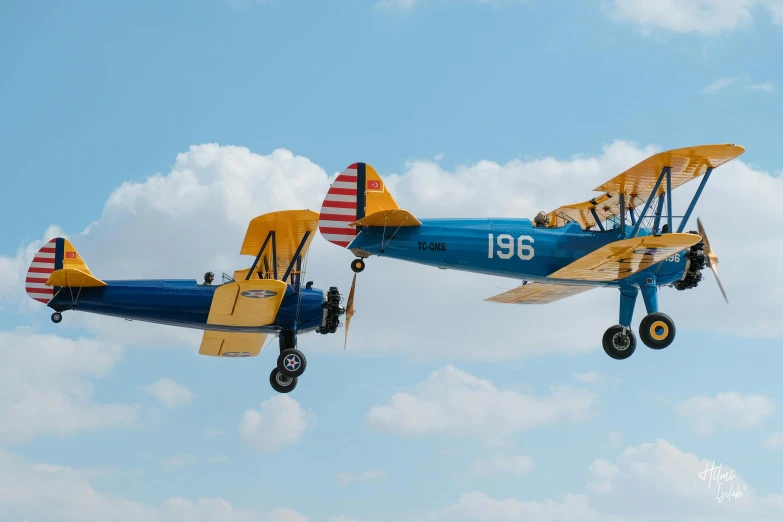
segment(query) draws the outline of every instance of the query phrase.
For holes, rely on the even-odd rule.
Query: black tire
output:
[[[270,384],[275,391],[279,393],[289,393],[294,390],[297,384],[298,380],[297,378],[290,378],[280,373],[281,372],[275,367],[270,374]]]
[[[650,348],[658,350],[665,348],[672,344],[676,334],[676,330],[673,320],[667,315],[659,312],[655,312],[648,315],[643,318],[640,324],[639,331],[639,335],[643,343]]]
[[[358,258],[354,260],[353,260],[351,264],[351,266],[352,270],[356,273],[358,273],[362,272],[365,268],[365,263],[363,259]]]
[[[62,314],[59,312],[54,312],[51,316],[51,320],[56,324],[61,322],[62,320]]]
[[[636,338],[633,332],[630,328],[624,328],[620,325],[616,325],[609,328],[604,334],[602,342],[604,350],[612,359],[621,360],[626,359],[634,353],[636,346]],[[623,337],[627,337],[624,341]]]
[[[287,377],[294,378],[301,376],[305,371],[307,362],[304,354],[300,351],[296,349],[286,349],[278,355],[277,364],[277,368],[281,373]]]

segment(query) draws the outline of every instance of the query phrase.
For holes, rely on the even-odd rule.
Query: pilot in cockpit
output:
[[[540,211],[536,216],[534,220],[534,223],[536,227],[545,227],[548,223],[548,218],[547,214],[543,211]]]
[[[203,286],[211,286],[212,283],[214,279],[214,274],[211,272],[207,272],[204,276],[204,281]]]

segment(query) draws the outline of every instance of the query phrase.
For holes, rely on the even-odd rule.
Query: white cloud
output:
[[[0,518],[7,520],[9,516],[16,520],[56,520],[62,522],[98,522],[108,520],[120,522],[136,522],[140,520],[155,522],[307,522],[308,518],[291,509],[283,507],[264,513],[249,509],[237,509],[221,498],[200,498],[194,501],[178,497],[169,499],[160,506],[150,506],[115,495],[97,491],[89,481],[95,478],[94,471],[31,463],[13,454],[0,450]]]
[[[772,434],[767,438],[766,438],[762,444],[763,447],[770,449],[783,449],[783,432],[777,432]]]
[[[347,486],[352,484],[365,482],[382,479],[387,475],[387,471],[377,470],[369,470],[356,473],[347,472],[337,475],[336,480],[342,486]]]
[[[738,520],[753,522],[780,520],[783,515],[783,495],[758,495],[731,466],[684,452],[664,439],[625,449],[614,462],[597,458],[589,468],[590,477],[584,494],[566,494],[555,499],[536,501],[512,498],[498,499],[477,491],[464,494],[455,503],[415,520],[419,522],[566,522],[574,520],[594,522],[638,522],[654,520],[658,522],[732,522]],[[724,495],[730,491],[742,493],[729,500]],[[714,475],[704,472],[714,467],[719,468]]]
[[[314,414],[304,410],[298,402],[290,397],[281,394],[273,397],[261,403],[259,410],[246,410],[239,426],[240,435],[245,444],[254,449],[267,452],[273,452],[296,443],[302,438],[304,432],[313,422]]]
[[[518,455],[496,455],[487,459],[476,459],[471,466],[471,473],[476,476],[483,477],[495,477],[501,475],[528,475],[534,468],[534,462],[530,457]]]
[[[765,82],[756,83],[748,85],[748,89],[767,92],[771,93],[776,91],[775,87],[772,83],[768,81],[763,81]]]
[[[99,219],[84,233],[70,237],[96,276],[106,279],[159,277],[198,278],[206,271],[228,272],[249,266],[252,260],[237,255],[249,219],[261,213],[289,208],[318,208],[330,182],[327,173],[309,160],[281,149],[262,156],[241,147],[204,144],[180,154],[169,173],[119,187],[109,198]],[[551,306],[514,306],[482,302],[485,298],[517,285],[519,281],[422,266],[374,256],[357,281],[356,306],[348,354],[391,354],[419,359],[436,358],[447,352],[451,360],[500,361],[534,356],[595,352],[601,358],[600,340],[606,328],[616,322],[618,300],[616,290],[598,289],[558,302],[556,315]],[[674,318],[680,331],[689,329],[748,336],[783,337],[783,326],[776,313],[783,305],[783,294],[764,281],[783,277],[783,266],[774,260],[783,253],[783,216],[776,210],[783,195],[783,180],[736,160],[717,169],[697,207],[721,261],[721,274],[732,304],[725,306],[710,273],[697,289],[684,292],[663,288],[659,299],[665,312]],[[501,164],[486,160],[449,171],[430,161],[411,162],[402,174],[381,173],[400,204],[420,217],[531,217],[541,211],[594,196],[591,189],[660,149],[617,141],[593,156],[556,159],[551,157],[514,160]],[[81,313],[67,313],[61,328],[84,327],[101,339],[122,339],[126,345],[199,347],[200,331],[133,322]],[[336,284],[344,293],[350,281],[350,254],[316,236],[312,245],[307,278],[323,289]],[[0,295],[10,307],[23,302],[22,310],[34,311],[35,321],[49,321],[47,309],[25,296],[22,280],[33,251],[33,245],[10,257],[0,258],[0,263],[11,271],[0,285]],[[341,335],[305,337],[299,343],[306,350],[342,351]],[[388,330],[388,319],[361,307],[375,295],[384,295],[384,305],[395,311],[395,320],[406,328]],[[675,214],[683,210],[696,186],[693,182],[675,192]],[[749,229],[733,216],[759,213],[768,217]],[[531,326],[522,333],[494,328],[497,323],[514,323],[522,319]],[[449,324],[470,320],[471,329],[451,328]],[[422,309],[431,311],[431,322],[418,321]],[[747,259],[753,259],[757,270],[745,271]],[[635,321],[642,319],[643,306],[638,304]],[[563,317],[569,317],[569,328],[559,328]],[[416,296],[416,307],[409,306],[411,294]],[[756,278],[756,273],[767,273],[767,279]]]
[[[606,493],[611,491],[612,487],[611,482],[617,474],[619,470],[619,467],[603,459],[596,459],[591,465],[589,469],[593,478],[588,484],[588,488],[599,492]]]
[[[420,436],[428,434],[462,435],[482,438],[496,443],[503,442],[503,438],[520,431],[560,421],[575,422],[586,420],[591,414],[598,397],[596,393],[567,387],[553,387],[548,396],[537,397],[512,390],[500,390],[487,380],[480,379],[449,365],[433,373],[423,382],[414,387],[413,391],[394,394],[387,404],[373,406],[365,419],[373,428],[406,436]]]
[[[716,80],[712,83],[705,87],[702,91],[704,93],[715,93],[719,92],[725,88],[738,82],[741,78],[722,78]]]
[[[164,378],[144,388],[144,391],[158,399],[165,407],[172,409],[180,407],[191,403],[195,397],[194,393],[186,387],[179,384],[168,378]]]
[[[778,0],[658,0],[654,1],[642,0],[604,0],[602,6],[605,13],[617,22],[630,23],[637,26],[643,33],[650,33],[657,29],[679,33],[694,33],[706,35],[714,35],[739,28],[750,26],[756,15],[771,15],[772,22],[779,25],[783,24],[783,4]]]
[[[457,502],[425,517],[416,518],[414,522],[569,522],[575,520],[586,522],[624,522],[623,516],[611,516],[600,513],[591,507],[585,495],[569,495],[558,501],[551,500],[541,501],[522,501],[514,499],[499,500],[477,491],[472,491],[461,496]]]
[[[3,351],[3,361],[0,365],[0,440],[19,442],[39,434],[51,434],[66,435],[112,427],[135,425],[139,417],[139,406],[125,404],[101,404],[93,401],[93,386],[88,379],[108,376],[122,356],[123,349],[116,345],[85,339],[72,340],[53,335],[44,335],[20,329],[12,332],[0,332],[0,345]]]
[[[730,429],[750,429],[758,426],[776,410],[775,401],[765,396],[754,394],[745,395],[734,392],[726,393],[718,393],[715,397],[699,396],[688,399],[679,404],[676,409],[677,414],[685,418],[691,423],[694,430],[701,435],[711,435],[716,426]]]

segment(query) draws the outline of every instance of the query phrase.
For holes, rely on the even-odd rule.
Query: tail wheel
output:
[[[640,324],[639,331],[640,338],[645,345],[653,349],[662,349],[667,347],[673,342],[676,332],[675,326],[671,318],[665,314],[657,312],[648,315],[643,318]]]
[[[59,312],[54,312],[51,316],[51,320],[56,324],[61,322],[62,320],[62,314]]]
[[[363,259],[358,258],[354,260],[353,260],[351,264],[351,268],[355,273],[359,273],[363,271],[365,268],[365,263]]]
[[[270,384],[275,391],[279,393],[289,393],[296,387],[298,379],[295,377],[288,377],[282,374],[278,368],[274,368],[270,375]]]
[[[296,378],[302,375],[306,368],[307,361],[303,353],[296,349],[286,349],[279,354],[277,361],[277,369],[285,376],[291,378]]]
[[[604,334],[602,342],[604,350],[612,359],[621,360],[626,359],[632,355],[636,347],[636,338],[632,330],[620,325],[616,325],[609,328]]]

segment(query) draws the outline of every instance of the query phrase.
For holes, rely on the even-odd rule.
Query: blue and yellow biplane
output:
[[[658,310],[658,288],[666,285],[681,290],[697,287],[705,267],[711,268],[727,302],[726,295],[717,274],[718,259],[699,220],[698,231],[684,231],[688,221],[713,169],[743,154],[744,148],[731,143],[683,148],[655,154],[596,188],[601,194],[586,201],[539,213],[535,219],[419,219],[398,205],[376,171],[368,164],[356,162],[335,178],[320,211],[319,231],[328,241],[351,250],[357,258],[350,264],[355,274],[364,270],[366,258],[374,254],[432,266],[524,280],[521,286],[485,300],[498,303],[531,304],[549,303],[599,287],[618,287],[620,295],[619,323],[605,331],[602,342],[605,352],[614,359],[627,359],[636,349],[636,337],[630,326],[638,293],[642,295],[647,314],[640,323],[639,334],[645,346],[662,350],[673,342],[676,328],[671,318]],[[672,191],[686,182],[704,176],[683,216],[672,215]],[[675,217],[680,221],[675,231]]]
[[[334,333],[340,325],[340,316],[346,315],[346,336],[353,309],[353,291],[349,296],[346,308],[342,306],[342,297],[335,286],[325,292],[312,286],[312,281],[302,285],[303,264],[319,221],[319,213],[307,210],[277,211],[250,220],[240,254],[256,256],[250,268],[235,271],[232,278],[224,274],[222,285],[198,284],[196,280],[100,280],[93,275],[73,245],[65,238],[53,238],[36,253],[26,276],[26,291],[30,297],[53,308],[52,320],[56,323],[62,322],[62,312],[72,310],[174,326],[204,330],[199,354],[223,357],[251,357],[259,354],[269,333],[279,336],[280,354],[270,376],[270,384],[278,392],[287,393],[293,390],[306,367],[306,357],[297,347],[297,335],[313,331],[323,334]]]

